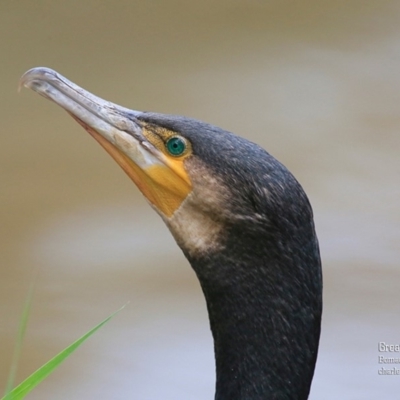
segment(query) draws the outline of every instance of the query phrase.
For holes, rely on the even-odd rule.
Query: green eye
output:
[[[178,156],[182,155],[185,151],[187,146],[186,141],[182,138],[177,136],[169,138],[166,143],[166,147],[169,153],[174,156]]]

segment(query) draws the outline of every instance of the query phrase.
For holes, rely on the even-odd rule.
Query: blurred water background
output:
[[[17,378],[24,377],[128,300],[130,305],[30,395],[30,399],[81,399],[197,400],[213,398],[215,380],[212,344],[205,305],[197,279],[159,217],[150,209],[133,184],[105,152],[64,111],[30,91],[16,92],[18,80],[24,71],[35,66],[50,66],[97,95],[131,108],[186,115],[218,125],[259,143],[286,165],[302,183],[313,205],[324,266],[324,310],[322,339],[310,400],[399,399],[400,376],[379,376],[378,369],[400,366],[378,364],[378,342],[400,343],[399,193],[400,175],[400,2],[391,0],[289,1],[285,0],[121,1],[7,1],[0,2],[0,388],[5,387],[20,314],[31,281],[37,280],[29,326]]]

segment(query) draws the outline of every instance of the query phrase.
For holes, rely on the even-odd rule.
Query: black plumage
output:
[[[182,117],[145,113],[139,118],[147,123],[167,128],[189,139],[193,150],[193,161],[197,158],[212,171],[212,177],[217,177],[231,195],[226,198],[225,209],[212,210],[223,225],[221,242],[224,249],[195,256],[183,250],[198,277],[206,299],[215,346],[217,376],[216,400],[246,399],[250,400],[263,399],[302,400],[308,397],[318,349],[322,304],[322,279],[319,249],[314,227],[312,210],[306,195],[298,182],[284,166],[259,146],[247,140],[208,124]]]

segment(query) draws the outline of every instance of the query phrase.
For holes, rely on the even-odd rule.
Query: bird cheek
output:
[[[144,181],[137,183],[135,182],[139,188],[158,211],[168,218],[170,218],[179,209],[181,205],[191,192],[192,188],[190,183],[179,176],[172,170],[168,167],[161,165],[155,165],[146,168],[145,173],[146,177]],[[142,188],[143,184],[146,188]],[[152,199],[148,196],[150,195]],[[145,192],[146,189],[147,195]]]
[[[121,167],[132,180],[146,198],[161,215],[170,218],[186,198],[192,189],[191,184],[189,179],[184,179],[181,173],[177,174],[176,168],[172,169],[168,166],[161,164],[155,164],[145,168],[141,168],[129,157],[122,151],[116,147],[101,135],[97,131],[82,123],[82,125],[88,132],[110,155]]]

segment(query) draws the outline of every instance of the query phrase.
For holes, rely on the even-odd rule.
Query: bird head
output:
[[[194,257],[220,250],[224,245],[224,234],[227,224],[252,217],[259,221],[264,218],[262,204],[268,193],[267,189],[257,185],[255,170],[260,169],[257,155],[269,156],[265,151],[256,145],[221,129],[199,121],[183,117],[135,111],[104,100],[90,93],[51,69],[40,67],[29,70],[22,76],[20,84],[31,89],[62,107],[110,154],[137,186],[157,213],[162,217],[180,246],[188,256]]]

